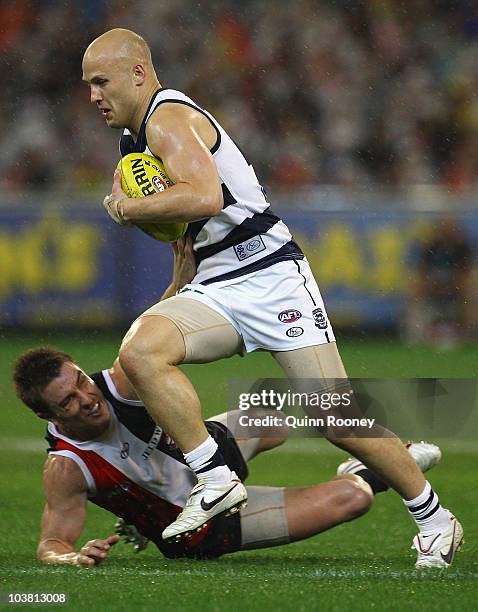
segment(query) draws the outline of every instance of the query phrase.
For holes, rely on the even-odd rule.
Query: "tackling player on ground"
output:
[[[110,128],[124,128],[120,153],[144,152],[161,159],[174,186],[143,200],[129,199],[121,189],[121,175],[116,171],[111,195],[103,202],[110,215],[118,224],[188,222],[198,269],[195,278],[181,293],[150,308],[131,327],[118,354],[124,371],[155,421],[175,439],[187,462],[199,479],[183,512],[162,534],[166,540],[180,539],[195,531],[214,515],[242,506],[248,494],[229,466],[202,421],[200,403],[193,386],[178,366],[183,363],[207,362],[260,349],[269,351],[298,389],[303,379],[317,381],[309,392],[330,391],[330,381],[338,381],[341,390],[350,388],[319,290],[302,251],[294,241],[286,225],[274,213],[250,163],[215,118],[180,91],[160,87],[148,46],[140,36],[128,30],[114,29],[95,39],[84,53],[83,78],[90,88],[91,102],[97,106]],[[374,438],[345,436],[339,431],[327,432],[331,441],[362,461],[402,496],[421,533],[414,539],[418,554],[417,566],[446,566],[462,540],[462,528],[451,513],[442,507],[437,496],[397,437],[378,428]],[[301,323],[291,328],[280,316],[290,308],[299,313]]]
[[[14,372],[17,394],[39,417],[48,421],[47,438],[50,446],[44,472],[45,505],[37,554],[39,560],[49,564],[96,565],[107,557],[109,549],[119,540],[118,534],[88,541],[77,551],[76,546],[85,525],[88,500],[120,517],[120,532],[140,550],[151,540],[166,557],[214,558],[230,552],[280,545],[306,538],[362,515],[370,508],[374,494],[386,490],[387,486],[355,459],[341,463],[334,480],[320,484],[297,488],[258,486],[247,487],[249,503],[247,509],[232,515],[216,515],[197,533],[173,542],[165,542],[160,534],[180,513],[196,480],[194,473],[185,464],[182,454],[169,437],[157,427],[137,397],[117,360],[111,368],[88,376],[68,355],[53,348],[41,347],[26,352],[17,360]],[[244,480],[248,471],[246,463],[258,454],[280,445],[287,437],[287,427],[278,427],[265,438],[232,437],[224,423],[235,430],[241,411],[231,411],[211,418],[204,423],[230,464]],[[420,443],[408,445],[408,450],[424,471],[440,461],[440,451],[435,445]]]

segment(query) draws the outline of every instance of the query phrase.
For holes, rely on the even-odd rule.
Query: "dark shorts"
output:
[[[224,457],[226,463],[231,470],[235,471],[240,480],[244,482],[248,476],[248,467],[232,434],[224,424],[214,421],[205,421],[206,427],[209,433],[215,440]]]

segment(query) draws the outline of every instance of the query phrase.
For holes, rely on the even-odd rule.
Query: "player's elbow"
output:
[[[38,545],[36,552],[36,556],[37,560],[38,561],[42,563],[48,563],[48,557],[50,556],[50,552],[46,546],[44,544],[42,540]]]
[[[55,562],[51,553],[50,554],[40,553],[37,552],[37,560],[38,562],[43,564],[50,565],[54,564]]]
[[[196,209],[201,218],[205,218],[217,216],[222,211],[224,203],[224,198],[220,182],[218,177],[210,176],[204,176],[202,180],[193,186],[196,198]]]
[[[200,201],[201,213],[203,217],[213,217],[218,215],[221,211],[223,207],[223,200],[222,191],[212,190],[202,194]]]

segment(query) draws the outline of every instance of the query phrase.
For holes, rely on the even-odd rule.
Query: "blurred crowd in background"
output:
[[[0,95],[0,163],[2,187],[15,190],[63,187],[86,193],[108,184],[118,156],[116,131],[110,130],[89,102],[88,86],[81,82],[81,57],[92,38],[112,27],[128,27],[141,33],[150,44],[161,85],[182,90],[213,113],[253,160],[262,183],[277,190],[312,184],[334,184],[346,188],[385,186],[398,189],[417,184],[438,184],[457,194],[478,187],[478,2],[474,0],[353,0],[219,0],[193,0],[125,0],[2,0],[0,7],[0,48],[3,65]]]

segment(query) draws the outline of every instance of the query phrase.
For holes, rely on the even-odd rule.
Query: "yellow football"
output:
[[[164,166],[158,159],[143,153],[131,153],[122,158],[119,162],[117,168],[121,170],[123,191],[131,198],[140,198],[160,192],[173,185],[165,170]],[[188,223],[142,223],[137,225],[140,229],[155,239],[166,242],[174,242],[186,233]]]

